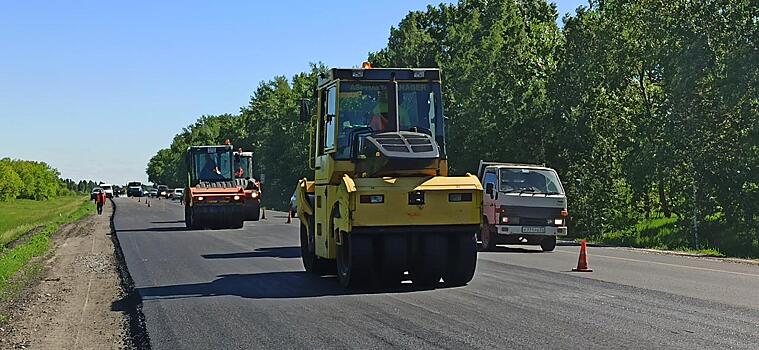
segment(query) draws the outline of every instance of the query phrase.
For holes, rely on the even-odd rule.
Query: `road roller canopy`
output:
[[[445,134],[439,69],[393,68],[334,68],[319,77],[316,115],[318,119],[318,137],[316,146],[320,153],[331,153],[336,160],[358,160],[367,155],[362,150],[366,138],[385,133],[403,134],[432,147],[435,154],[433,158],[445,159]],[[301,106],[302,119],[306,119],[311,113],[310,107]],[[399,151],[407,153],[414,153],[415,149]]]
[[[188,148],[186,157],[189,173],[190,186],[194,186],[201,182],[213,182],[233,180],[233,151],[231,145],[222,145],[220,146],[195,146]]]

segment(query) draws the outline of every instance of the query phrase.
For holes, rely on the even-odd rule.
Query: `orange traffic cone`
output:
[[[288,214],[286,223],[288,223],[288,224],[292,222],[292,215],[290,210],[288,208]]]
[[[147,202],[147,206],[150,207],[151,205],[149,201],[145,201]]]
[[[588,266],[586,249],[586,241],[583,239],[581,243],[580,253],[579,256],[578,263],[577,267],[572,269],[572,271],[579,272],[593,272],[593,270]]]
[[[264,220],[266,219],[265,212],[265,207],[262,207],[261,210],[261,218],[259,219]]]

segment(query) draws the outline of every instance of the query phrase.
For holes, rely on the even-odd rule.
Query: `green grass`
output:
[[[22,200],[16,200],[8,202],[0,202],[0,247],[2,247],[35,228],[52,224],[57,224],[64,223],[68,217],[80,209],[80,207],[88,202],[88,197],[74,196],[68,196],[44,201]]]
[[[759,242],[754,241],[748,242],[746,238],[740,239],[733,238],[738,236],[730,228],[720,221],[722,213],[706,216],[700,227],[699,240],[699,246],[694,248],[694,239],[689,222],[683,222],[676,216],[667,218],[660,215],[642,220],[627,229],[609,232],[588,238],[589,241],[606,244],[639,248],[650,248],[664,250],[678,251],[714,257],[732,257],[759,258]]]
[[[36,215],[48,221],[40,223],[44,225],[41,230],[22,243],[12,248],[2,248],[0,251],[0,300],[5,299],[9,288],[13,286],[12,277],[20,271],[26,269],[29,273],[32,269],[26,265],[33,258],[45,254],[49,248],[50,236],[56,232],[61,225],[76,221],[86,216],[94,213],[94,205],[92,205],[83,197],[69,197],[67,202],[57,202],[61,205],[56,208],[70,208],[69,206],[74,205],[73,210],[66,210],[67,214],[50,213]],[[11,217],[10,221],[21,223],[35,228],[37,225],[31,222],[24,223],[20,220],[15,220]],[[24,213],[22,210],[21,215],[27,218],[35,216],[34,214]],[[27,204],[26,208],[35,208],[34,204]],[[7,217],[3,215],[3,220]],[[2,222],[8,222],[8,219]]]

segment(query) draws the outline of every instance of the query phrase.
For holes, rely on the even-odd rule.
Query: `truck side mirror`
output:
[[[309,121],[312,115],[310,106],[309,101],[308,99],[301,99],[300,102],[300,121],[303,122]]]

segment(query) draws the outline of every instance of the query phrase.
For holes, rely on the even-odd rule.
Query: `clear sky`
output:
[[[204,114],[237,113],[260,82],[276,75],[291,75],[308,69],[309,62],[321,61],[330,66],[355,66],[365,60],[367,53],[385,47],[390,27],[397,24],[408,11],[421,9],[440,1],[420,0],[386,1],[324,1],[317,3],[309,1],[36,1],[0,1],[0,157],[45,161],[60,171],[65,178],[100,180],[121,185],[132,179],[146,181],[145,166],[158,149],[168,146],[175,134]],[[583,0],[558,0],[560,16],[587,2]]]

